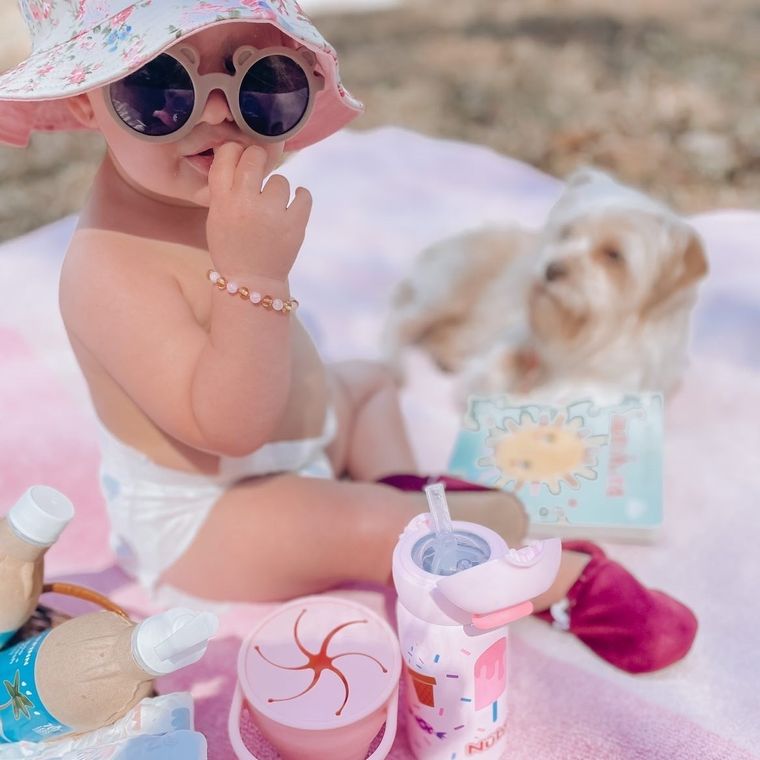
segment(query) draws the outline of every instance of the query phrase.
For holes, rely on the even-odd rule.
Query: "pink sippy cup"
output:
[[[510,549],[502,538],[492,530],[476,524],[450,520],[442,484],[426,487],[431,514],[420,514],[411,521],[400,538],[393,555],[393,575],[399,599],[397,607],[399,638],[407,676],[409,713],[406,726],[410,745],[416,760],[446,760],[475,757],[485,760],[499,760],[506,750],[508,623],[533,612],[530,600],[549,588],[557,574],[562,547],[558,538],[532,543],[518,550]]]
[[[234,693],[228,724],[229,735],[236,755],[241,760],[256,760],[242,740],[240,728],[241,709],[245,706],[264,737],[277,749],[284,760],[363,760],[379,729],[385,724],[383,739],[371,755],[372,760],[381,760],[387,756],[395,737],[401,660],[396,637],[388,623],[361,604],[325,595],[301,598],[282,606],[261,621],[241,646],[238,661],[238,683]]]

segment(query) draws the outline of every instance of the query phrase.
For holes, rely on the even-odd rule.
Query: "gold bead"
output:
[[[239,295],[241,299],[246,300],[248,299],[250,294],[250,290],[249,289],[245,287],[241,287],[238,292]]]
[[[216,287],[220,290],[225,290],[226,288],[227,282],[226,278],[222,277],[220,277],[216,283]]]
[[[268,295],[266,295],[262,298],[261,305],[266,309],[270,309],[272,308],[273,300],[272,296]]]
[[[283,305],[283,309],[281,310],[285,313],[289,313],[292,309],[292,306],[290,301],[285,301]]]

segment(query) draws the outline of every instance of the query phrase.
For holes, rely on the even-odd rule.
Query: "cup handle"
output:
[[[366,760],[384,760],[389,753],[396,736],[398,712],[398,703],[399,691],[397,686],[389,702],[387,710],[384,735],[381,742],[376,749]]]
[[[242,707],[242,694],[239,682],[236,683],[228,718],[228,733],[230,741],[238,759],[241,760],[258,760],[248,749],[243,740],[240,730],[240,715]]]

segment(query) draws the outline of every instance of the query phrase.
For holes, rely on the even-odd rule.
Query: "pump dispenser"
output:
[[[205,652],[209,638],[217,631],[218,621],[215,615],[209,612],[197,613],[186,609],[176,608],[147,619],[139,624],[133,635],[133,655],[145,672],[157,676],[164,675],[191,664],[200,659]]]

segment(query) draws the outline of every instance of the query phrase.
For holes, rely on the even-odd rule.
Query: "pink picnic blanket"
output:
[[[666,589],[693,607],[701,623],[694,649],[684,661],[659,674],[635,677],[613,670],[573,638],[531,618],[512,626],[509,758],[615,758],[760,758],[760,606],[756,601],[760,566],[757,527],[760,507],[760,252],[754,250],[760,233],[760,213],[719,212],[694,219],[708,246],[713,271],[702,291],[695,322],[694,359],[683,387],[668,410],[666,452],[666,525],[662,540],[654,546],[605,546],[650,584]],[[388,128],[364,133],[343,132],[291,159],[283,173],[312,190],[316,202],[308,236],[294,271],[292,289],[303,305],[301,314],[327,360],[379,356],[378,335],[390,290],[420,249],[437,238],[494,221],[540,226],[561,184],[527,166],[480,147],[431,139],[402,130]],[[92,411],[58,316],[56,292],[59,266],[75,222],[71,217],[0,246],[0,512],[29,484],[44,481],[69,494],[77,506],[77,517],[49,556],[49,577],[73,579],[106,592],[138,616],[154,610],[143,593],[114,566],[96,474],[98,460]],[[208,736],[211,760],[234,758],[225,731],[240,640],[271,605],[240,605],[223,613],[221,630],[202,662],[160,682],[161,690],[190,689],[195,697],[197,726]],[[422,361],[403,401],[418,457],[426,470],[444,470],[458,422],[449,400],[447,381]],[[403,699],[400,730],[390,759],[411,758],[403,729]],[[277,757],[253,734],[252,741],[261,760]],[[380,591],[367,591],[367,600],[383,601]]]

